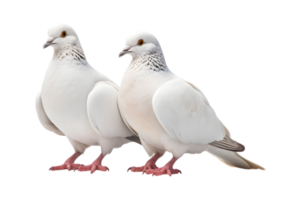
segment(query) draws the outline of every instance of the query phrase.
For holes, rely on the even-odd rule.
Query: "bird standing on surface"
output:
[[[174,163],[185,153],[199,153],[206,151],[216,156],[223,162],[231,166],[247,169],[263,169],[262,167],[245,159],[235,152],[244,151],[244,146],[231,139],[228,131],[225,126],[221,123],[202,92],[193,84],[182,79],[171,72],[167,66],[158,40],[152,35],[148,33],[139,33],[128,38],[126,42],[126,46],[119,56],[130,54],[133,59],[126,71],[121,84],[118,100],[120,111],[126,124],[132,128],[140,138],[143,146],[149,155],[155,155],[142,167],[132,167],[128,169],[134,172],[144,172],[158,176],[164,174],[176,174],[181,171],[173,168]],[[173,158],[163,168],[157,168],[156,161],[163,155],[166,150],[173,154]]]
[[[60,166],[51,167],[50,170],[77,169],[80,171],[91,171],[92,174],[95,170],[105,171],[109,169],[101,164],[103,158],[115,148],[120,147],[131,140],[139,142],[139,138],[134,135],[127,127],[124,123],[119,113],[117,102],[119,87],[105,76],[99,73],[88,64],[76,33],[72,28],[66,25],[57,25],[49,29],[48,33],[49,37],[44,47],[53,46],[54,50],[54,54],[45,76],[41,91],[36,100],[36,108],[39,119],[42,125],[48,130],[60,135],[65,135],[75,150],[75,153]],[[91,165],[84,166],[73,162],[84,152],[86,148],[94,145],[100,145],[102,153]]]

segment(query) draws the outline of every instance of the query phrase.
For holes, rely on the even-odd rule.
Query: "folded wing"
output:
[[[181,79],[175,79],[166,83],[159,88],[154,95],[152,101],[154,111],[159,121],[171,137],[187,144],[208,144],[217,141],[223,140],[225,136],[225,131],[222,124],[209,104],[202,92],[189,83],[188,83]]]
[[[118,98],[118,87],[111,82],[107,81],[98,82],[90,93],[88,97],[87,106],[88,116],[91,124],[95,131],[99,134],[106,137],[124,137],[122,138],[130,137],[134,135],[127,127],[124,123],[120,115],[117,102]]]

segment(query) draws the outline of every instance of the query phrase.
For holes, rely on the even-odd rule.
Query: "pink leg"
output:
[[[103,154],[99,154],[101,155],[91,164],[86,166],[82,166],[78,168],[78,171],[91,171],[91,175],[92,174],[97,170],[104,171],[109,171],[109,168],[101,165],[101,163],[103,159],[105,156]]]
[[[146,174],[153,174],[153,176],[156,175],[154,176],[159,176],[164,174],[168,174],[170,177],[172,174],[176,174],[181,173],[181,171],[177,169],[173,169],[173,166],[177,159],[174,156],[164,167],[155,169],[150,169],[146,171]]]
[[[75,160],[82,154],[79,152],[75,152],[71,157],[67,159],[63,165],[58,166],[54,166],[49,169],[49,170],[53,171],[60,170],[68,169],[69,171],[77,168],[84,165],[79,164],[74,164]]]
[[[156,161],[162,156],[158,153],[156,153],[151,159],[147,161],[147,162],[144,166],[140,167],[130,167],[127,171],[131,170],[133,172],[143,172],[143,173],[147,171],[148,170],[152,169],[156,169],[158,168],[155,163],[156,163]]]

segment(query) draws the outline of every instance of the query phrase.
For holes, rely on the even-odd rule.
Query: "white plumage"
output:
[[[44,46],[54,46],[54,55],[46,73],[41,91],[36,100],[36,108],[41,124],[48,130],[67,137],[77,153],[76,153],[61,166],[51,168],[52,170],[67,169],[76,169],[78,166],[80,171],[84,171],[91,170],[93,173],[96,169],[107,170],[101,167],[101,161],[105,155],[110,153],[113,149],[121,146],[129,141],[126,137],[134,136],[124,123],[119,113],[117,102],[118,96],[118,86],[106,77],[92,68],[87,62],[76,33],[72,28],[66,25],[58,25],[49,29],[49,38]],[[100,145],[103,155],[99,157],[98,162],[94,163],[90,166],[80,167],[80,165],[74,164],[75,159],[84,152],[86,148],[93,145]]]
[[[215,113],[208,103],[204,95],[193,88],[187,83],[180,79],[174,79],[162,85],[155,93],[152,100],[153,109],[159,121],[173,139],[176,139],[186,144],[208,144],[212,142],[222,140],[225,135],[225,131]]]
[[[172,73],[167,66],[158,40],[152,35],[148,33],[139,33],[128,38],[126,42],[126,46],[120,56],[127,54],[132,55],[133,59],[124,76],[121,84],[118,103],[120,110],[124,119],[133,130],[138,134],[145,149],[149,155],[156,155],[142,167],[135,167],[129,168],[133,171],[146,171],[147,174],[153,173],[157,175],[179,173],[180,171],[172,168],[175,161],[185,153],[200,153],[204,151],[208,151],[215,155],[227,164],[247,169],[254,168],[264,169],[256,164],[249,165],[250,161],[247,161],[233,151],[243,151],[245,147],[231,139],[228,131],[220,121],[203,94],[197,87]],[[173,159],[162,168],[157,168],[155,162],[166,150],[173,154]]]

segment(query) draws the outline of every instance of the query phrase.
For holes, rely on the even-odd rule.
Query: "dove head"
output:
[[[67,45],[70,45],[80,47],[80,43],[76,33],[70,26],[62,24],[61,24],[51,27],[48,31],[48,35],[49,37],[43,47],[46,48],[49,46],[54,46],[52,47],[56,50],[58,50],[62,48]]]
[[[142,55],[148,55],[153,54],[159,52],[161,52],[161,48],[159,43],[157,39],[152,34],[143,32],[145,33],[141,33],[135,34],[127,38],[126,42],[126,46],[124,47],[122,52],[119,54],[119,58],[120,57],[126,54],[129,54],[134,58],[138,57]]]

